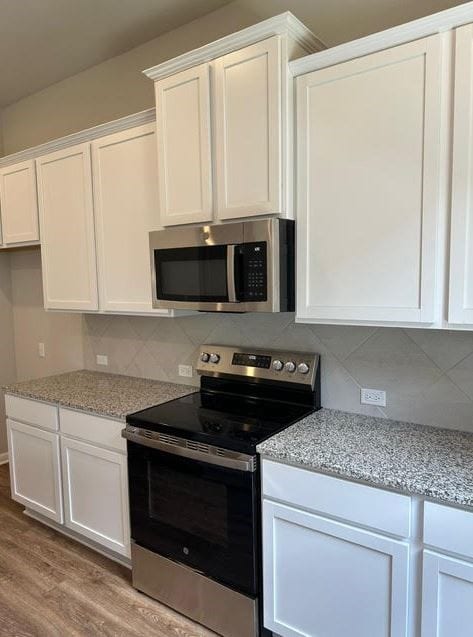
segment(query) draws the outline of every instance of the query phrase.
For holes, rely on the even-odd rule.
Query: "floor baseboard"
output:
[[[4,452],[6,453],[0,453],[0,466],[9,462],[9,459],[8,452]]]

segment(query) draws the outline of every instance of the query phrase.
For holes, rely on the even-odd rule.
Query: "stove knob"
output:
[[[284,365],[284,363],[280,360],[277,359],[273,361],[272,366],[273,370],[277,371],[281,371],[283,369]]]
[[[211,353],[209,359],[211,363],[215,363],[215,364],[219,362],[220,358],[220,356],[219,355],[215,353]]]
[[[201,357],[200,355],[200,360],[205,363],[209,362],[210,356],[207,352],[202,352]]]
[[[297,371],[302,374],[307,374],[309,371],[309,367],[306,363],[302,362],[297,367]]]
[[[288,361],[284,366],[285,371],[292,373],[295,372],[296,368],[296,364],[292,361]]]

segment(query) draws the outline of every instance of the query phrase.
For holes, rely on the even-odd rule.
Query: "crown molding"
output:
[[[326,48],[324,44],[297,18],[290,12],[286,12],[263,21],[232,34],[223,37],[211,43],[150,68],[143,71],[146,76],[155,81],[173,74],[212,60],[270,37],[277,35],[288,35],[298,42],[309,54]]]
[[[10,165],[23,161],[30,160],[78,144],[86,142],[141,125],[155,121],[155,109],[154,108],[136,113],[102,124],[56,139],[50,141],[0,158],[0,167],[4,167]]]
[[[450,30],[463,25],[473,22],[473,1],[462,5],[394,27],[366,37],[297,59],[289,64],[290,72],[295,77],[353,59],[389,48],[400,45],[425,37]]]

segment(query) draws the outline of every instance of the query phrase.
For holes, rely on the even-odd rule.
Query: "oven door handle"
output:
[[[190,448],[186,445],[193,442],[182,439],[176,439],[176,442],[170,443],[159,439],[159,437],[148,437],[141,434],[132,432],[124,429],[121,434],[123,438],[133,443],[182,457],[226,468],[247,472],[252,472],[256,471],[256,457],[242,453],[234,452],[203,444],[198,446],[208,449],[203,451],[196,449]]]

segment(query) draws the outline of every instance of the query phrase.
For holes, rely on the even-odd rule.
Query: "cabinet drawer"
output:
[[[424,508],[424,543],[431,546],[447,551],[459,554],[473,560],[473,511],[468,511],[430,502],[426,502]]]
[[[312,511],[347,520],[352,523],[373,528],[401,537],[410,537],[410,512],[411,502],[409,497],[303,469],[265,460],[263,460],[263,496],[286,502]]]
[[[49,430],[54,431],[58,431],[58,411],[56,406],[42,402],[22,398],[6,394],[5,399],[6,413],[9,418],[22,422],[25,422]]]
[[[124,452],[126,451],[126,442],[121,436],[121,432],[125,425],[123,422],[93,415],[83,412],[60,408],[59,412],[61,433],[65,434],[105,447]]]

